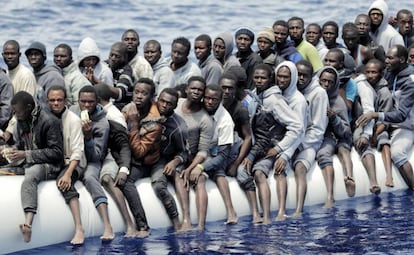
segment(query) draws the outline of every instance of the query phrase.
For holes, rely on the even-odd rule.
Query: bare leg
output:
[[[305,166],[300,162],[298,162],[295,166],[294,172],[295,176],[296,184],[296,209],[294,215],[293,213],[293,217],[300,217],[302,213],[304,205],[305,195],[306,197],[307,186],[307,182],[306,177],[307,171]]]
[[[182,209],[183,219],[181,226],[180,231],[187,231],[192,229],[190,214],[189,203],[189,193],[184,184],[184,182],[182,178],[180,178],[179,174],[175,174],[175,182],[176,194]]]
[[[331,165],[324,167],[322,170],[322,172],[324,179],[327,191],[327,199],[324,205],[324,208],[329,208],[333,207],[334,203],[335,203],[333,191],[334,177],[334,169],[332,165]]]
[[[126,225],[126,230],[125,237],[135,237],[137,234],[136,227],[130,216],[125,200],[125,198],[121,190],[116,186],[115,187],[114,181],[110,175],[104,175],[102,178],[102,184],[105,189],[111,196],[115,201],[117,206]]]
[[[282,221],[286,219],[286,204],[287,188],[287,184],[286,175],[283,171],[283,173],[276,175],[275,176],[276,182],[277,198],[278,196],[279,209],[278,214],[276,217],[276,221]]]
[[[258,208],[257,202],[256,191],[252,191],[248,190],[249,191],[246,191],[247,198],[252,212],[253,222],[254,223],[262,223],[263,221],[262,217],[260,215]]]
[[[389,187],[394,187],[394,184],[392,174],[392,162],[391,158],[390,145],[386,144],[384,145],[383,146],[381,152],[384,165],[386,173],[386,181],[385,185]]]
[[[69,242],[73,245],[80,245],[84,243],[84,231],[81,222],[80,212],[79,205],[79,200],[76,196],[69,201],[69,205],[73,218],[75,225],[75,233],[71,241]]]
[[[218,176],[216,180],[217,186],[224,201],[227,213],[227,220],[224,224],[235,224],[238,222],[238,218],[233,206],[228,182],[225,176]]]
[[[367,173],[370,183],[370,192],[376,194],[376,195],[380,194],[381,190],[381,189],[378,184],[376,176],[375,161],[374,155],[372,154],[367,154],[362,158],[362,162]]]
[[[270,199],[271,195],[269,186],[267,182],[267,178],[262,171],[256,169],[254,177],[258,189],[259,195],[259,199],[263,212],[263,224],[267,224],[271,223],[270,212]]]
[[[97,207],[98,213],[99,213],[104,224],[104,232],[100,239],[104,241],[108,241],[113,240],[115,236],[112,229],[109,218],[107,204],[105,203],[100,203]]]
[[[338,150],[338,159],[340,160],[345,178],[344,179],[347,193],[349,197],[353,197],[355,194],[355,183],[353,177],[353,166],[352,161],[350,155],[350,151],[347,149],[343,147],[339,147]]]
[[[27,243],[31,241],[32,227],[32,225],[34,217],[35,214],[32,212],[25,212],[25,223],[20,225],[19,226],[21,232],[23,237],[24,242],[28,242]]]
[[[414,190],[414,179],[412,165],[407,161],[404,165],[399,168],[400,173],[402,176],[405,182],[409,188],[410,189]]]
[[[201,175],[198,179],[198,180],[197,184],[195,188],[196,194],[196,202],[198,218],[198,223],[197,230],[204,230],[205,226],[206,217],[207,211],[208,199],[205,185],[206,179],[205,175]]]

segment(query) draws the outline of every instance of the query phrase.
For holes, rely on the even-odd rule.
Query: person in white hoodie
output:
[[[275,70],[275,83],[281,90],[283,95],[286,100],[288,105],[299,119],[303,125],[301,131],[296,139],[300,141],[296,146],[292,146],[287,149],[289,155],[294,155],[295,152],[298,146],[303,140],[306,128],[309,109],[305,97],[298,91],[297,87],[298,73],[295,64],[290,61],[284,61],[277,66]],[[289,160],[279,169],[285,168],[278,174],[275,173],[277,195],[279,204],[279,212],[276,220],[283,220],[287,217],[285,216],[286,208],[287,183],[286,176],[286,170],[291,169],[291,161]],[[278,165],[275,163],[274,169],[277,170]],[[306,171],[305,173],[305,181],[306,179]]]
[[[79,45],[77,57],[78,65],[80,70],[89,81],[93,84],[103,83],[110,86],[114,84],[112,72],[108,65],[101,61],[99,49],[95,41],[89,37],[85,37]]]
[[[379,45],[383,46],[385,53],[392,46],[396,44],[405,45],[402,37],[392,26],[388,24],[389,11],[387,3],[383,0],[375,0],[369,8],[368,14],[370,18],[371,22],[371,31],[370,35],[374,42]]]

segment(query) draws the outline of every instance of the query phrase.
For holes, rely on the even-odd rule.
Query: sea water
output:
[[[316,22],[322,25],[325,21],[334,20],[341,26],[346,22],[354,20],[357,14],[366,13],[371,1],[350,0],[346,1],[311,0],[307,1],[293,0],[289,1],[269,0],[256,1],[238,0],[229,1],[197,0],[166,1],[160,0],[147,1],[127,0],[72,0],[68,1],[54,0],[28,0],[16,1],[0,0],[0,43],[13,38],[20,43],[22,52],[35,40],[43,42],[47,48],[49,63],[52,59],[53,48],[60,43],[68,43],[73,49],[75,61],[77,54],[77,48],[84,37],[89,36],[95,39],[101,51],[101,58],[106,59],[111,45],[121,39],[122,32],[126,29],[133,28],[139,32],[141,40],[139,52],[142,56],[142,46],[148,39],[155,39],[161,42],[164,55],[169,55],[171,42],[176,37],[185,36],[192,42],[197,35],[204,33],[210,34],[213,38],[221,31],[233,31],[242,26],[247,26],[257,33],[264,26],[270,26],[276,20],[297,16],[304,18],[306,24]],[[268,225],[252,225],[250,217],[242,217],[237,225],[227,226],[220,222],[208,222],[204,232],[191,232],[183,234],[173,234],[171,228],[163,229],[152,229],[150,237],[143,239],[127,239],[122,237],[122,233],[117,233],[114,241],[103,245],[97,237],[86,239],[85,244],[79,247],[73,247],[67,243],[18,252],[14,254],[207,254],[403,254],[414,254],[414,244],[413,193],[406,191],[397,191],[392,193],[384,193],[377,197],[372,196],[356,198],[337,202],[335,208],[328,210],[322,209],[320,205],[306,207],[302,218],[298,219],[289,218],[284,222],[274,222]],[[414,11],[414,0],[388,0],[390,14],[394,16],[399,9],[406,8]],[[21,61],[27,65],[26,57],[22,53]],[[194,59],[194,53],[189,56]],[[0,65],[4,66],[0,58]]]

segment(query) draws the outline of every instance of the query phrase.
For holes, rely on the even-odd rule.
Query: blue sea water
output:
[[[72,0],[68,1],[54,0],[30,0],[14,1],[0,0],[0,44],[11,38],[19,41],[23,53],[32,41],[38,40],[46,44],[49,62],[51,61],[53,48],[60,43],[67,43],[73,48],[75,60],[80,41],[87,36],[94,38],[101,50],[101,57],[105,59],[112,44],[120,40],[122,32],[128,28],[134,28],[140,33],[141,41],[140,54],[142,54],[142,44],[149,39],[156,39],[160,41],[165,55],[169,54],[171,40],[179,36],[184,36],[193,41],[196,36],[203,33],[209,34],[213,37],[223,31],[235,31],[238,27],[247,26],[257,32],[264,26],[270,26],[275,20],[298,16],[304,17],[306,23],[316,22],[322,24],[328,20],[334,20],[340,25],[353,20],[358,13],[366,13],[371,1],[350,0],[346,1],[308,0],[275,1],[267,0],[257,1],[235,0],[231,1],[195,0],[168,1],[164,0],[143,1],[123,0]],[[205,232],[192,232],[178,235],[171,233],[171,229],[153,229],[150,238],[137,240],[124,239],[120,232],[112,243],[102,244],[98,238],[88,238],[82,247],[73,247],[66,243],[15,253],[20,254],[199,254],[406,254],[414,254],[414,221],[412,221],[414,196],[411,192],[399,191],[392,193],[382,194],[378,197],[364,197],[338,202],[335,208],[328,210],[322,209],[320,205],[306,208],[302,219],[289,219],[285,222],[266,225],[251,225],[249,216],[241,218],[239,224],[232,226],[225,226],[220,222],[208,222]],[[400,8],[407,8],[414,11],[414,0],[388,0],[390,12],[393,16]],[[27,63],[24,53],[20,61]]]

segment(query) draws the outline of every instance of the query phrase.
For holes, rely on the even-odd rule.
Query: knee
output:
[[[263,172],[259,170],[256,170],[254,174],[254,180],[258,183],[267,182],[267,178]]]
[[[167,189],[167,184],[165,183],[156,181],[152,183],[152,187],[155,193],[158,197],[161,197],[166,193]]]
[[[108,186],[113,184],[113,180],[111,176],[107,174],[105,175],[101,178],[101,184],[105,187],[110,187]]]

